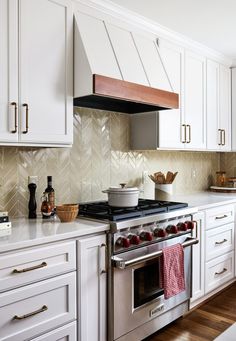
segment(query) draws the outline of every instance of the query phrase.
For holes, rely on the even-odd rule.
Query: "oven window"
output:
[[[160,269],[160,265],[158,260],[157,262],[144,266],[135,270],[133,275],[134,277],[134,309],[146,303],[150,302],[154,299],[164,294],[163,288],[161,286]]]

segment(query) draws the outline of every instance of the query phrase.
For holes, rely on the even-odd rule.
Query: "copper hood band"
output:
[[[95,74],[93,76],[93,94],[86,96],[73,99],[75,106],[87,107],[120,112],[127,113],[134,113],[170,109],[177,109],[179,106],[179,95],[175,93],[157,89],[151,87],[133,83],[108,77]]]

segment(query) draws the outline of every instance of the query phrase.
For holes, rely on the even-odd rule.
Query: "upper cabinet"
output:
[[[1,49],[0,62],[1,71],[0,76],[0,108],[1,112],[0,119],[0,143],[11,145],[53,145],[57,146],[71,144],[73,140],[73,50],[72,46],[73,40],[73,24],[72,5],[69,0],[2,0],[0,4],[1,26],[0,49]]]
[[[205,57],[190,51],[186,51],[185,56],[185,77],[184,100],[184,120],[182,126],[182,139],[187,149],[206,149],[206,94],[206,61]]]
[[[231,108],[230,101],[231,103],[230,80],[230,68],[211,60],[207,60],[207,149],[212,150],[223,151],[227,151],[231,150]]]
[[[236,68],[232,68],[232,151],[236,151],[236,134],[233,132],[236,132]]]

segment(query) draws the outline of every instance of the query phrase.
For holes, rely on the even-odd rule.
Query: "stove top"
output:
[[[139,199],[138,206],[129,208],[117,207],[113,207],[109,206],[107,201],[102,201],[82,203],[79,204],[79,215],[81,216],[93,218],[100,220],[119,221],[135,218],[148,216],[154,214],[169,212],[187,207],[189,205],[186,203],[173,202],[165,201],[161,201],[145,199]]]

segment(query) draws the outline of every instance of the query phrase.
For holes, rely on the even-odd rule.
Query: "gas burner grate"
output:
[[[134,207],[129,207],[125,208],[121,207],[113,207],[109,206],[107,201],[103,201],[82,203],[79,204],[79,215],[81,216],[95,218],[101,220],[106,219],[110,221],[119,221],[134,218],[142,217],[154,214],[168,212],[180,209],[188,206],[188,204],[184,203],[151,200],[147,199],[139,199],[138,206]]]

